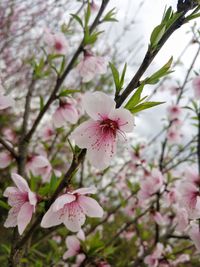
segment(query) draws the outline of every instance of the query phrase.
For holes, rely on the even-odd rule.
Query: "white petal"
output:
[[[65,260],[73,256],[77,255],[77,252],[73,250],[70,249],[68,250],[64,253],[63,258]]]
[[[19,189],[20,191],[24,192],[28,192],[30,190],[27,182],[24,178],[19,175],[15,173],[12,173],[11,175],[12,179],[16,185]]]
[[[64,126],[65,122],[65,121],[61,112],[61,108],[58,108],[53,115],[52,119],[53,121],[53,123],[56,128],[60,128],[60,127]]]
[[[63,216],[64,214],[62,209],[56,212],[55,213],[52,209],[52,205],[47,212],[45,214],[42,219],[41,223],[41,227],[46,228],[47,228],[58,225],[62,223],[63,223]]]
[[[16,193],[18,194],[19,192],[18,188],[14,187],[7,187],[4,192],[3,195],[4,197],[8,197],[13,194],[17,194]]]
[[[85,221],[85,215],[82,210],[80,206],[79,206],[77,202],[73,202],[69,204],[68,203],[68,208],[64,218],[64,223],[67,228],[71,231],[74,232],[78,232],[81,228]]]
[[[77,238],[76,236],[68,236],[66,239],[66,243],[67,247],[69,250],[73,250],[77,252],[78,250],[79,252],[80,246],[80,242]]]
[[[92,186],[88,188],[81,188],[76,190],[72,192],[73,194],[77,193],[81,195],[90,194],[94,194],[98,191],[97,190],[95,186]]]
[[[122,108],[120,108],[113,111],[109,114],[109,119],[113,120],[118,122],[119,128],[121,131],[128,132],[132,132],[134,127],[134,118],[130,111],[127,111],[129,110]]]
[[[57,198],[53,204],[52,205],[52,210],[55,212],[63,208],[65,204],[70,203],[76,199],[76,197],[74,195],[70,194],[65,194]]]
[[[11,227],[15,227],[17,224],[17,217],[19,212],[19,208],[13,207],[9,210],[8,216],[4,224],[4,227],[8,228]]]
[[[97,201],[92,198],[85,196],[79,196],[78,199],[79,204],[83,210],[86,215],[90,217],[95,217],[100,218],[102,217],[104,212],[101,206],[99,205]]]
[[[89,93],[88,91],[83,97],[83,107],[87,113],[92,119],[97,120],[101,120],[102,118],[106,118],[109,114],[109,113],[115,109],[115,102],[112,97],[109,96],[104,93],[100,92]]]
[[[62,115],[65,120],[73,124],[75,124],[78,120],[78,116],[79,118],[77,110],[73,107],[68,107],[70,108],[65,109],[67,108],[63,108],[61,112],[62,112]]]
[[[20,209],[19,213],[17,217],[18,230],[20,235],[23,233],[26,227],[29,223],[31,221],[33,210],[33,206],[28,202],[26,202]]]

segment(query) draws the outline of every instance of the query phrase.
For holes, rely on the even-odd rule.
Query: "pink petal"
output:
[[[83,211],[87,216],[91,217],[95,217],[100,218],[102,217],[104,212],[102,208],[98,203],[97,201],[92,198],[85,196],[79,196],[78,199],[79,204],[83,210]]]
[[[53,211],[52,206],[51,206],[47,212],[45,214],[42,219],[41,223],[41,227],[46,228],[53,227],[51,226],[56,226],[62,223],[63,223],[63,218],[64,214],[62,209],[56,212]]]
[[[77,145],[81,148],[85,148],[90,147],[92,143],[93,143],[96,138],[95,131],[96,127],[98,127],[98,123],[92,120],[87,120],[89,121],[84,122],[73,131],[71,135],[71,138],[75,140],[76,145]]]
[[[30,190],[27,182],[24,178],[19,175],[15,173],[12,173],[11,176],[12,179],[16,185],[19,189],[20,191],[25,192],[29,192],[29,190]]]
[[[77,110],[75,108],[71,106],[72,107],[67,108],[64,108],[61,110],[63,118],[67,121],[73,124],[75,124],[78,120],[79,116]]]
[[[191,228],[188,233],[190,237],[194,243],[198,251],[200,252],[200,235],[199,226],[197,225],[192,225]]]
[[[88,188],[81,188],[76,190],[72,192],[72,194],[76,194],[76,193],[81,195],[90,194],[95,194],[97,191],[96,187],[92,186]]]
[[[35,193],[29,190],[28,194],[29,202],[29,203],[35,207],[37,203],[37,197]]]
[[[19,208],[13,207],[9,210],[8,216],[4,224],[4,227],[8,228],[11,227],[15,227],[17,224],[17,217],[19,212]]]
[[[65,123],[65,121],[63,117],[63,115],[61,111],[61,110],[60,106],[55,112],[53,115],[53,118],[52,118],[54,126],[57,128],[58,128],[62,127]]]
[[[85,239],[85,234],[83,230],[81,228],[77,234],[77,236],[80,240],[84,241]]]
[[[67,211],[64,218],[64,223],[67,228],[71,231],[74,232],[78,232],[81,228],[85,221],[85,215],[82,210],[78,203],[77,202],[73,202],[67,205]]]
[[[63,258],[65,260],[78,254],[77,253],[75,250],[68,249],[70,250],[68,250],[64,253]]]
[[[80,242],[77,238],[76,236],[68,236],[66,239],[66,243],[67,247],[69,250],[74,250],[72,251],[78,252],[80,249]]]
[[[26,202],[20,209],[19,213],[17,217],[18,230],[20,235],[23,233],[26,227],[29,223],[31,221],[33,210],[33,206],[28,202]]]
[[[19,193],[19,192],[18,188],[14,187],[7,187],[4,192],[3,195],[5,197],[9,197],[10,195]]]
[[[83,97],[83,106],[88,115],[92,118],[92,119],[97,120],[107,117],[115,108],[115,102],[112,97],[109,96],[104,93],[100,92],[89,93],[88,91]]]
[[[126,132],[132,132],[134,127],[134,118],[130,111],[127,110],[123,108],[118,108],[120,109],[116,109],[109,114],[109,119],[113,120],[118,122],[119,128],[121,131]]]
[[[67,204],[72,202],[77,198],[74,195],[70,194],[65,194],[57,198],[53,204],[52,205],[52,210],[55,212],[63,208],[65,204]]]
[[[0,168],[5,168],[10,165],[10,164],[12,161],[12,157],[10,156],[11,155],[5,152],[1,152],[0,155]]]

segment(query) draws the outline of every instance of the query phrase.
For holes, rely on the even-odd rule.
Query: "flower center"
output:
[[[56,42],[55,45],[55,49],[57,50],[61,50],[62,48],[62,44],[60,42]]]
[[[119,129],[118,124],[117,122],[109,119],[107,119],[103,120],[100,124],[100,126],[102,130],[102,132],[107,134],[108,133],[112,133],[115,137],[116,135],[116,133],[118,129]]]

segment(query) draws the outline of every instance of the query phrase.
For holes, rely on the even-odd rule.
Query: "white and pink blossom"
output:
[[[182,110],[180,106],[176,105],[172,105],[167,108],[169,109],[167,109],[170,120],[172,120],[176,119],[180,117],[182,113]]]
[[[12,157],[10,153],[2,151],[1,153],[0,151],[0,169],[6,168],[7,167],[11,164],[13,158]]]
[[[74,124],[78,121],[79,117],[79,115],[78,111],[76,107],[77,103],[75,99],[69,98],[64,99],[60,100],[60,104],[53,115],[53,123],[57,129],[58,128],[63,126],[68,122]]]
[[[91,53],[87,51],[86,51],[83,58],[79,63],[76,68],[82,78],[82,82],[85,83],[90,81],[98,74],[105,74],[107,71],[107,67],[108,63],[106,59],[105,58],[100,56],[96,56]]]
[[[18,230],[20,235],[23,233],[26,227],[29,223],[31,221],[32,215],[35,211],[35,209],[37,202],[37,198],[36,194],[31,191],[26,180],[24,178],[17,174],[13,173],[11,176],[13,181],[16,185],[16,187],[7,187],[4,193],[4,197],[8,197],[8,204],[12,207],[9,211],[8,217],[5,222],[4,225],[6,227],[13,227],[18,226]]]
[[[76,232],[80,230],[82,225],[85,223],[86,215],[90,217],[95,217],[99,218],[103,216],[103,208],[99,205],[97,201],[90,197],[86,196],[88,194],[92,194],[96,193],[96,189],[93,187],[89,188],[81,188],[74,191],[68,192],[58,197],[51,206],[44,216],[41,223],[41,227],[47,228],[58,225],[62,223],[72,232]]]
[[[83,123],[78,127],[74,131],[71,136],[75,141],[76,144],[81,148],[87,148],[87,157],[91,164],[97,168],[102,169],[108,167],[112,159],[116,152],[116,143],[119,138],[125,138],[125,133],[132,132],[134,125],[134,120],[132,114],[127,110],[123,108],[115,109],[115,101],[109,96],[101,92],[96,92],[92,93],[86,93],[83,99],[83,106],[86,111],[91,118],[91,119]]]
[[[68,42],[64,34],[60,32],[56,33],[52,33],[49,29],[45,29],[44,34],[44,40],[45,42],[48,46],[48,52],[52,54],[60,54],[65,55],[67,53],[68,49]]]
[[[188,232],[189,236],[193,242],[197,250],[200,252],[200,231],[199,226],[200,225],[194,224],[192,225],[191,226],[191,227]]]

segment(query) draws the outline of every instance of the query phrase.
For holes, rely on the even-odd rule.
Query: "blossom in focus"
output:
[[[0,152],[0,169],[6,168],[7,167],[11,164],[12,160],[12,157],[10,153],[4,152]]]
[[[123,108],[115,109],[115,101],[109,96],[104,93],[100,92],[95,92],[93,93],[86,93],[83,99],[83,106],[85,110],[91,118],[91,119],[83,123],[75,129],[71,136],[73,140],[74,138],[76,144],[81,148],[87,148],[87,157],[91,164],[97,168],[102,169],[108,167],[112,159],[116,152],[116,143],[119,138],[126,140],[125,133],[132,132],[134,125],[134,120],[132,114],[127,110]]]
[[[85,223],[86,215],[89,217],[95,217],[99,218],[103,216],[103,208],[99,205],[97,201],[90,197],[86,196],[88,194],[92,194],[96,193],[96,188],[91,187],[89,188],[81,188],[71,192],[68,192],[58,197],[51,206],[44,216],[41,223],[42,227],[46,228],[58,225],[62,223],[72,232],[76,232],[80,230],[82,225]]]
[[[5,222],[4,225],[6,227],[13,227],[18,226],[18,230],[20,235],[23,233],[26,227],[30,221],[32,217],[32,215],[35,211],[35,208],[37,203],[37,199],[36,194],[32,192],[29,188],[27,181],[19,175],[13,173],[11,176],[13,181],[16,185],[16,187],[7,187],[3,195],[8,198],[8,204],[12,207],[9,211],[8,217]]]
[[[79,115],[78,111],[76,107],[77,103],[76,100],[75,100],[71,98],[67,98],[64,100],[63,98],[60,102],[60,106],[58,107],[53,115],[53,123],[57,129],[58,128],[64,126],[66,123],[67,122],[74,124],[78,121],[79,117]]]
[[[13,99],[9,96],[0,95],[0,110],[3,110],[8,108],[14,106],[15,103]]]
[[[198,76],[194,78],[192,83],[194,91],[194,95],[196,99],[200,99],[200,76]]]
[[[100,56],[96,56],[91,53],[87,51],[86,51],[83,58],[79,63],[76,68],[82,78],[82,82],[85,83],[90,81],[98,74],[105,74],[107,70],[107,62],[105,58]]]
[[[44,40],[46,44],[47,44],[49,49],[49,53],[54,54],[60,54],[65,55],[67,53],[68,49],[68,43],[66,38],[64,34],[60,32],[58,33],[52,33],[49,29],[45,29],[44,34]]]

